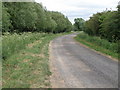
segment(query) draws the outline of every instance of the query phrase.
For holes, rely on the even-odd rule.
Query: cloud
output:
[[[101,1],[95,0],[34,0],[37,2],[42,2],[44,6],[46,6],[48,10],[53,11],[58,11],[64,13],[67,17],[68,15],[69,20],[73,23],[74,22],[74,18],[78,18],[81,17],[85,19],[86,20],[87,18],[88,20],[90,16],[94,13],[100,12],[106,9],[107,7],[108,9],[112,8],[112,10],[116,10],[116,8],[118,4],[118,0],[99,0]]]

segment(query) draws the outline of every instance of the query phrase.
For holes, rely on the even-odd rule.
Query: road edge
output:
[[[114,58],[111,56],[103,53],[99,51],[94,50],[96,49],[90,48],[90,47],[83,44],[76,40],[74,36],[73,38],[76,43],[77,44],[78,44],[86,48],[91,50],[92,51],[96,53],[104,56],[117,62],[119,62],[119,60],[115,58]]]

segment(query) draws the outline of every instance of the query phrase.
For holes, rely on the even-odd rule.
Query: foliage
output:
[[[47,26],[43,29],[45,29],[45,32],[52,32],[56,30],[57,26],[57,24],[54,19],[53,20],[49,12],[47,10],[46,12],[46,25],[44,26]]]
[[[98,36],[99,35],[100,23],[99,18],[101,14],[102,13],[99,13],[95,14],[91,17],[90,18],[87,22],[86,20],[85,27],[86,27],[85,32],[89,34],[89,35],[93,35]]]
[[[101,37],[105,38],[110,41],[114,41],[112,42],[117,41],[120,39],[120,38],[119,34],[120,36],[120,30],[118,29],[118,25],[116,24],[117,22],[117,12],[116,11],[114,12],[109,12],[106,16],[106,17],[103,21],[101,25]],[[108,35],[108,33],[109,33],[109,34]]]
[[[17,53],[22,49],[26,48],[25,47],[25,45],[26,45],[36,40],[37,40],[43,36],[44,36],[44,34],[34,33],[27,33],[17,34],[15,33],[11,35],[12,34],[7,33],[6,32],[4,36],[2,36],[2,58],[5,59],[6,59],[12,55],[12,54]]]
[[[37,32],[35,31],[40,32],[49,32],[47,33],[53,32],[58,33],[62,32],[71,31],[72,27],[72,25],[70,21],[69,21],[67,17],[65,17],[62,13],[49,11],[40,4],[35,2],[4,2],[3,5],[3,22],[4,20],[3,25],[3,32],[9,31],[10,32]],[[12,28],[9,27],[13,26],[12,27]]]
[[[118,43],[116,43],[110,42],[105,39],[101,39],[100,37],[95,37],[94,35],[94,37],[89,35],[85,33],[80,33],[76,38],[75,36],[76,40],[77,40],[82,43],[98,51],[102,51],[100,52],[104,53],[108,55],[112,55],[110,56],[114,57],[118,59],[119,51],[118,47]]]
[[[25,33],[21,35],[16,34],[10,35],[5,35],[7,36],[3,38],[4,40],[6,39],[6,43],[10,49],[10,50],[15,49],[14,47],[16,44],[17,42],[18,47],[15,47],[21,51],[15,53],[11,52],[13,54],[5,60],[3,62],[3,69],[2,67],[3,73],[2,82],[3,88],[45,88],[50,87],[50,84],[48,76],[52,74],[51,73],[49,69],[49,55],[48,46],[50,41],[56,37],[60,35],[61,34],[54,34],[36,33]],[[20,44],[20,43],[24,42],[20,40],[23,38],[25,39],[25,44]],[[20,45],[22,45],[22,47],[26,47],[24,49],[20,48],[19,44]],[[12,40],[11,43],[8,41],[10,40]],[[8,50],[6,49],[4,48],[4,50]],[[27,39],[30,38],[31,36],[31,39]],[[14,42],[13,37],[15,40]],[[17,39],[15,39],[16,36]],[[13,46],[12,48],[10,47]],[[19,42],[18,40],[19,38]],[[4,44],[5,46],[5,43]]]
[[[90,35],[94,36],[98,36],[102,38],[106,39],[111,42],[118,42],[120,39],[120,12],[119,8],[120,8],[118,5],[118,11],[106,11],[99,13],[93,14],[92,18],[91,16],[90,19],[85,22],[85,27],[84,32],[85,32]]]
[[[85,20],[81,18],[78,18],[74,19],[75,24],[74,22],[74,30],[77,31],[83,31],[85,27],[84,24],[85,24]]]
[[[70,21],[69,21],[67,17],[65,17],[62,13],[51,11],[53,12],[49,12],[53,20],[56,22],[57,26],[55,30],[52,32],[56,33],[68,31],[71,31],[72,29],[72,25]]]
[[[2,26],[2,30],[3,32],[7,32],[10,31],[11,26],[12,27],[10,19],[10,15],[7,10],[8,9],[4,7],[4,4],[3,6],[2,10],[3,8],[2,15],[2,24],[3,22]]]
[[[2,27],[2,2],[0,2],[0,33],[1,35]]]

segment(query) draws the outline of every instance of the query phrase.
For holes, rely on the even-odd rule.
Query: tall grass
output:
[[[24,33],[20,35],[16,34],[14,34],[12,35],[8,34],[4,36],[3,37],[3,44],[4,50],[3,54],[5,58],[6,56],[6,60],[3,61],[2,70],[2,87],[5,88],[47,88],[51,87],[49,77],[51,74],[49,66],[49,42],[54,39],[54,38],[68,33],[56,34],[36,33]]]
[[[113,56],[114,57],[115,56],[117,58],[119,57],[117,56],[119,51],[118,44],[119,43],[113,43],[108,41],[104,39],[99,38],[101,37],[89,36],[88,34],[81,32],[83,33],[80,33],[76,38],[75,36],[76,40],[77,40],[84,44],[86,44],[86,45],[91,47],[99,51],[102,51],[99,49],[106,49],[103,51],[102,52],[106,51],[105,52],[105,53]],[[114,55],[115,53],[117,55]]]
[[[12,34],[7,33],[3,36],[2,37],[2,57],[4,60],[11,56],[12,54],[17,53],[21,50],[24,49],[26,45],[35,41],[36,40],[37,40],[46,35],[47,34],[41,33],[27,33],[17,34],[15,33],[11,35]]]
[[[12,55],[6,59],[3,63],[3,78],[2,82],[3,88],[40,88],[45,87],[43,88],[50,87],[50,85],[49,78],[48,78],[51,74],[49,67],[49,55],[48,50],[49,42],[57,36],[56,34],[41,34],[43,33],[36,34],[32,33],[33,35],[26,33],[29,38],[26,38],[26,40],[24,40],[27,45],[25,45],[26,48],[22,50],[19,51],[19,53],[10,54]],[[37,39],[33,42],[30,42],[34,40],[33,37]],[[23,38],[22,35],[18,36],[21,38]],[[31,36],[32,38],[29,37]],[[37,40],[38,39],[40,40]],[[28,43],[30,44],[27,44]]]

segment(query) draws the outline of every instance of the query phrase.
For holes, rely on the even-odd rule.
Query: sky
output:
[[[48,9],[46,10],[54,11],[58,11],[62,13],[69,18],[69,20],[73,23],[74,23],[74,19],[77,18],[82,18],[86,20],[90,19],[89,18],[89,17],[98,12],[101,12],[106,10],[106,8],[109,10],[117,10],[116,8],[118,4],[119,0],[35,0],[36,2],[41,3]]]

